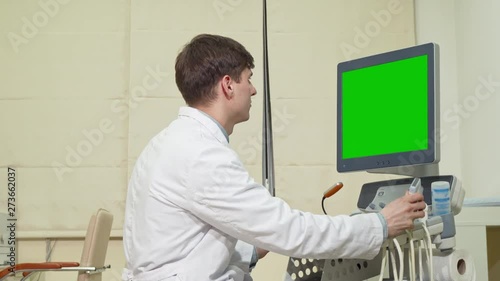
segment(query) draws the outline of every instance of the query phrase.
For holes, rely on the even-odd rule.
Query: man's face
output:
[[[239,83],[234,82],[234,100],[235,118],[236,123],[247,121],[249,118],[249,113],[251,105],[251,97],[256,94],[256,89],[252,84],[250,80],[253,74],[250,69],[246,68],[241,74]]]

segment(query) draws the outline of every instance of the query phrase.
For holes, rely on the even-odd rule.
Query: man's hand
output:
[[[264,258],[262,257],[266,256],[269,251],[262,249],[258,247],[256,247],[257,254],[259,259]]]
[[[424,217],[425,204],[423,195],[418,193],[414,194],[410,194],[407,192],[405,196],[397,199],[390,203],[384,208],[381,210],[381,214],[385,217],[387,223],[388,231],[388,237],[392,238],[397,236],[406,230],[413,228],[413,223],[414,219],[420,218]]]

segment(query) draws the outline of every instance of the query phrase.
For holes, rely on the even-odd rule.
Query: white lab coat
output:
[[[312,258],[373,258],[378,253],[383,241],[383,226],[377,214],[365,214],[353,216],[335,216],[316,215],[292,209],[283,200],[271,196],[265,188],[250,177],[236,153],[232,150],[219,126],[210,118],[194,108],[182,107],[179,112],[179,117],[150,141],[138,159],[129,183],[124,228],[124,244],[127,266],[123,279],[138,281],[169,280],[194,281],[251,280],[248,267],[253,251],[253,245],[288,256]]]

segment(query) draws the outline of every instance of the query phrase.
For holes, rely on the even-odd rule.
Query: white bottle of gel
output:
[[[437,182],[432,182],[431,186],[432,194],[432,215],[437,216],[447,214],[451,212],[450,197],[450,184],[446,181],[435,181]]]

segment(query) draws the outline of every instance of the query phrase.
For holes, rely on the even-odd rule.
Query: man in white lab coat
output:
[[[413,225],[413,220],[424,216],[425,203],[421,194],[407,195],[389,204],[378,214],[364,214],[353,216],[335,216],[317,215],[292,209],[283,200],[271,196],[265,188],[251,178],[238,156],[229,146],[229,138],[235,125],[248,120],[252,97],[257,93],[251,82],[252,70],[254,66],[253,58],[243,46],[230,38],[204,34],[196,37],[183,48],[176,60],[176,83],[188,106],[180,108],[178,118],[149,142],[137,161],[129,183],[124,228],[124,245],[127,264],[122,279],[138,281],[171,280],[194,281],[251,280],[249,272],[258,259],[270,251],[289,256],[313,258],[361,258],[370,259],[376,256],[386,238],[395,236]]]

